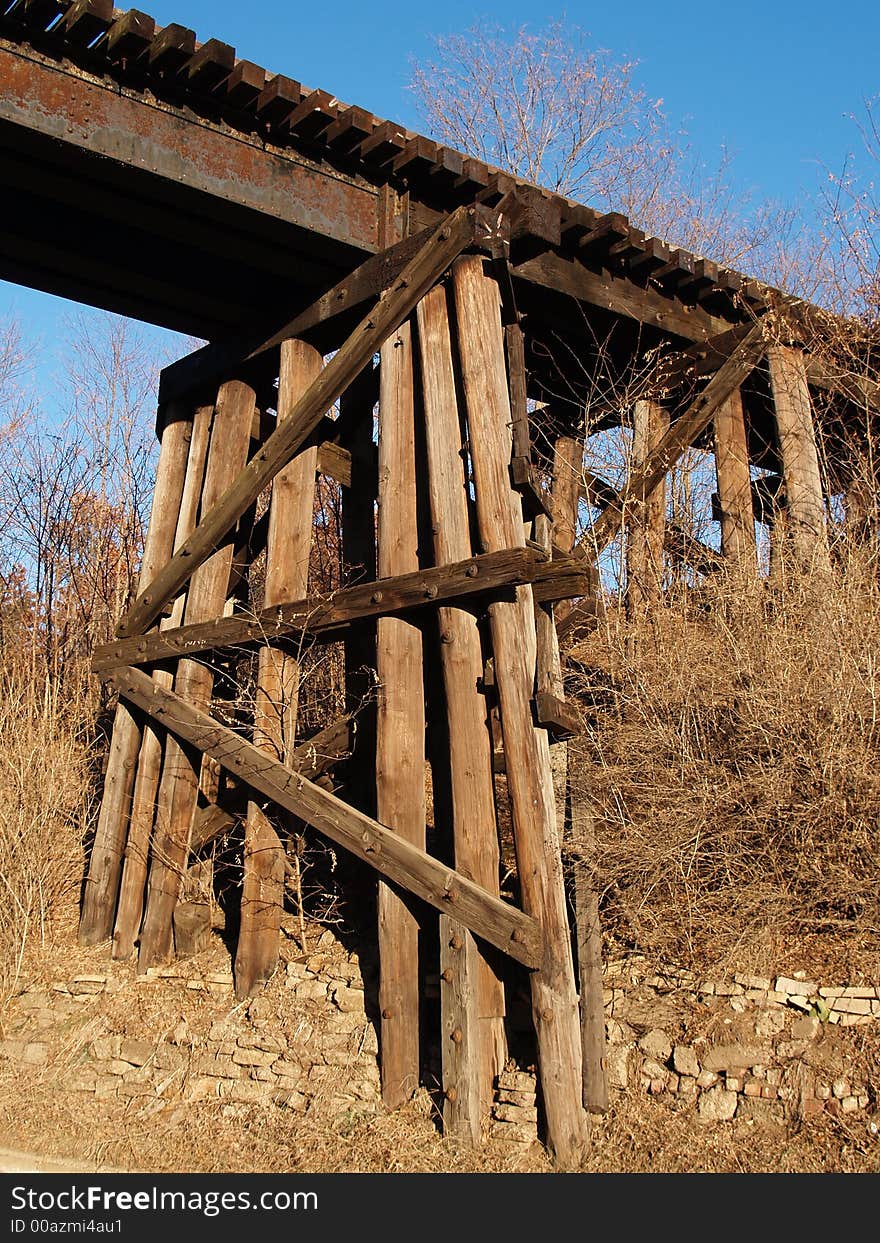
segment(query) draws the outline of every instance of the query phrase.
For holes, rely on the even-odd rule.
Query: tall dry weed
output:
[[[41,659],[7,647],[0,661],[0,886],[4,916],[0,923],[0,1011],[42,949],[49,948],[57,936],[70,933],[70,921],[74,919],[82,876],[83,838],[94,793],[94,779],[89,770],[89,738],[94,729],[95,699],[83,677],[71,676],[62,681],[48,681]]]
[[[793,575],[774,586],[757,580],[746,588],[719,574],[701,593],[669,598],[646,620],[634,625],[612,610],[602,631],[575,650],[571,688],[584,710],[588,744],[575,780],[594,808],[605,924],[627,943],[678,959],[759,962],[790,936],[826,932],[876,947],[880,928],[880,591],[876,565],[855,554],[832,581]]]

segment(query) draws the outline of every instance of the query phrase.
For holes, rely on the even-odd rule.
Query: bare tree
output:
[[[62,415],[54,417],[25,381],[26,356],[11,330],[7,331],[5,352],[0,345],[0,402],[3,406],[3,423],[0,427],[0,580],[6,617],[18,626],[17,638],[42,656],[48,673],[57,673],[69,661],[86,655],[95,642],[107,637],[129,591],[141,552],[154,437],[152,427],[156,361],[134,325],[109,315],[100,320],[73,320],[64,346],[63,382],[56,400]]]
[[[413,65],[410,86],[426,124],[438,139],[517,175],[600,208],[625,213],[642,229],[732,265],[763,247],[792,219],[778,208],[760,204],[753,208],[731,179],[731,157],[723,149],[711,169],[695,156],[683,131],[675,129],[662,110],[662,100],[652,98],[637,84],[637,61],[617,61],[607,52],[593,48],[582,29],[556,21],[537,32],[477,24],[465,32],[436,38],[434,58]]]

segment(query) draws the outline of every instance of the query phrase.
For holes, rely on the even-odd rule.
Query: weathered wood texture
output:
[[[492,745],[485,695],[478,690],[483,671],[483,654],[476,616],[464,610],[444,605],[438,609],[437,620],[448,732],[454,855],[456,867],[494,895],[499,892],[499,850],[492,771]],[[505,1063],[503,985],[470,933],[451,919],[440,922],[444,1131],[478,1142],[491,1103],[493,1082]],[[459,562],[471,555],[470,519],[461,422],[457,402],[446,290],[438,285],[417,307],[433,554],[437,566]],[[453,1038],[456,1030],[464,1034],[460,1041]]]
[[[551,562],[546,555],[531,548],[517,548],[476,556],[453,565],[429,568],[405,575],[373,580],[337,591],[329,597],[310,597],[257,612],[256,617],[227,617],[130,639],[120,639],[95,649],[91,669],[96,673],[129,664],[141,665],[217,649],[270,641],[291,635],[296,643],[304,636],[326,637],[334,642],[357,621],[432,607],[456,600],[476,606],[476,597],[480,604],[519,585],[530,583],[536,599],[548,601],[584,594],[592,582],[591,567],[581,559],[558,558]]]
[[[640,618],[658,602],[663,586],[667,491],[665,475],[644,497],[636,496],[630,501],[626,514],[626,561],[627,565],[626,608],[630,621]],[[636,401],[633,412],[633,431],[631,465],[631,477],[639,476],[669,430],[669,414],[663,407],[652,401]]]
[[[377,714],[376,777],[377,819],[408,841],[423,849],[425,842],[425,707],[423,685],[421,631],[401,618],[381,617],[377,627],[377,668],[379,687]],[[384,343],[380,355],[378,559],[379,577],[418,570],[418,539],[412,338],[410,323],[406,322]],[[408,1099],[419,1084],[419,921],[410,900],[380,881],[378,896],[382,1090],[384,1103],[392,1109]]]
[[[827,572],[831,569],[822,482],[815,427],[804,358],[800,349],[774,344],[767,351],[777,430],[786,489],[786,527],[800,569]]]
[[[584,485],[584,443],[582,439],[560,436],[555,440],[552,469],[552,491],[553,541],[559,549],[569,552],[574,548],[576,538],[579,501]],[[558,622],[564,619],[572,607],[568,601],[559,601],[553,614]]]
[[[369,315],[365,317],[261,449],[203,515],[195,532],[141,593],[116,630],[120,636],[141,634],[231,530],[235,523],[290,459],[323,417],[372,358],[378,348],[410,314],[419,300],[474,236],[474,210],[462,207],[443,220]]]
[[[623,510],[634,500],[643,500],[660,482],[683,453],[706,428],[718,408],[749,375],[766,350],[760,321],[753,327],[687,410],[675,420],[645,463],[643,469],[629,479],[616,503],[610,503],[579,543],[596,557],[618,531]]]
[[[599,903],[599,879],[597,873],[597,849],[594,820],[589,802],[587,774],[592,762],[588,749],[581,739],[569,742],[569,800],[572,837],[577,854],[575,862],[575,901],[579,984],[580,990],[583,1073],[583,1103],[591,1113],[606,1113],[609,1107],[609,1099],[606,1066],[606,1038],[602,965],[602,942]]]
[[[161,771],[164,734],[152,721],[145,726],[137,768],[117,913],[113,932],[112,957],[126,961],[134,951],[141,923],[148,866],[150,839],[156,811],[156,799]],[[204,476],[213,411],[213,405],[199,407],[194,414],[184,483],[173,544],[176,549],[195,528]],[[185,592],[175,600],[169,616],[161,621],[159,631],[178,626],[183,618]],[[156,669],[153,676],[160,684],[170,689],[175,676],[169,670]]]
[[[341,488],[343,581],[352,584],[370,583],[376,579],[376,532],[377,462],[376,447],[373,443],[377,386],[374,368],[368,368],[343,395],[340,404],[340,419],[348,426],[347,444],[352,455],[352,476],[350,484]],[[363,621],[348,630],[344,638],[345,708],[358,721],[353,753],[344,771],[349,800],[368,813],[375,813],[375,754],[376,624]]]
[[[260,750],[176,694],[158,685],[139,670],[128,668],[115,672],[106,679],[129,701],[158,720],[191,748],[211,755],[240,780],[313,827],[384,876],[447,915],[452,910],[470,930],[526,966],[535,967],[543,959],[543,932],[533,918],[491,894],[379,823]]]
[[[90,857],[79,927],[79,940],[82,945],[95,945],[111,935],[121,874],[136,764],[142,736],[141,726],[125,704],[119,706],[115,715],[99,817]],[[152,507],[139,579],[141,588],[150,582],[171,553],[186,471],[192,423],[191,416],[182,406],[170,406],[165,409]]]
[[[491,604],[489,613],[520,884],[524,909],[539,922],[545,939],[542,966],[530,978],[549,1146],[561,1166],[574,1169],[580,1162],[587,1136],[587,1120],[581,1105],[581,1054],[577,1004],[546,732],[535,730],[530,712],[535,678],[536,647],[533,595],[529,587],[520,587],[515,601]],[[480,257],[466,257],[453,264],[453,275],[459,351],[473,465],[478,533],[485,550],[522,545],[524,538],[519,499],[509,486],[510,413],[497,283],[485,274]]]
[[[256,800],[248,803],[244,848],[244,871],[240,925],[234,968],[236,996],[241,1000],[255,993],[272,974],[277,964],[285,878],[285,852],[272,825]],[[264,609],[307,596],[314,510],[318,447],[310,447],[300,451],[273,479],[267,546]],[[260,649],[254,711],[254,745],[284,762],[295,745],[300,673],[297,658],[269,645]],[[319,374],[322,364],[321,354],[301,341],[291,340],[281,343],[277,423],[282,426],[299,399]]]
[[[757,553],[748,448],[741,392],[735,388],[729,398],[718,407],[714,420],[714,446],[721,529],[721,549],[732,570],[744,573],[757,572]]]
[[[557,794],[557,820],[561,835],[566,829],[575,846],[574,887],[581,1030],[583,1103],[590,1112],[607,1112],[608,1094],[605,1058],[604,986],[602,972],[602,946],[597,883],[592,857],[595,853],[595,832],[590,797],[590,776],[592,761],[587,747],[575,736],[567,741],[552,744],[551,751]],[[581,479],[579,474],[572,484],[571,461],[583,461],[583,446],[578,442],[557,443],[555,448],[553,485],[554,543],[564,552],[570,552],[575,541]],[[560,695],[564,697],[564,680],[557,639],[556,650],[559,667]]]
[[[196,805],[201,758],[168,737],[158,795],[145,913],[139,948],[138,968],[141,972],[170,956],[172,946],[172,915],[188,856],[192,820]],[[222,385],[216,403],[202,497],[202,510],[210,510],[245,463],[255,402],[254,391],[236,380]],[[233,543],[230,539],[201,564],[189,583],[184,618],[189,624],[218,616],[224,608],[233,555]],[[202,709],[209,704],[213,683],[213,670],[192,660],[181,660],[175,678],[175,692]]]
[[[286,757],[286,766],[313,781],[319,781],[327,771],[350,754],[355,730],[352,720],[346,717],[334,722],[320,730]],[[231,828],[239,816],[247,814],[248,800],[245,796],[245,788],[228,778],[219,803],[211,803],[200,809],[194,818],[191,840],[191,853],[195,855]],[[289,826],[283,823],[282,829],[287,830]]]

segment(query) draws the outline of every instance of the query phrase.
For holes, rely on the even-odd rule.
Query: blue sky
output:
[[[806,203],[826,169],[838,170],[847,152],[858,148],[858,134],[849,116],[860,111],[864,99],[880,94],[877,48],[880,43],[880,2],[855,0],[838,7],[810,0],[796,5],[771,0],[730,4],[631,1],[612,6],[571,3],[564,7],[535,0],[486,0],[481,6],[450,0],[443,6],[349,0],[309,4],[262,0],[243,5],[226,0],[143,0],[142,7],[163,24],[174,21],[194,28],[199,38],[216,37],[234,45],[239,55],[417,129],[419,121],[406,90],[410,59],[429,56],[434,35],[461,31],[481,18],[507,25],[539,27],[552,18],[564,18],[591,34],[593,43],[619,58],[639,61],[638,80],[650,96],[661,99],[669,119],[685,124],[695,150],[711,165],[722,143],[733,152],[738,183],[763,197]],[[51,341],[69,308],[58,300],[0,283],[0,318],[14,310],[26,335]],[[161,334],[164,344],[172,342],[171,334]]]

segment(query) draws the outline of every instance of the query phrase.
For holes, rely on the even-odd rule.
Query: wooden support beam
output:
[[[200,652],[266,642],[290,635],[298,642],[303,635],[339,637],[354,623],[365,619],[401,614],[458,600],[480,608],[494,595],[502,595],[519,585],[532,583],[536,598],[550,600],[585,594],[591,581],[591,567],[575,558],[549,560],[531,548],[518,548],[480,555],[454,565],[429,568],[414,573],[366,582],[342,589],[325,598],[312,597],[260,611],[255,617],[233,616],[106,644],[95,649],[91,669],[97,673],[126,664],[151,664],[161,660],[195,655]]]
[[[749,375],[765,351],[765,346],[761,324],[757,323],[689,407],[670,427],[638,473],[631,476],[616,503],[610,504],[581,540],[579,544],[596,557],[616,533],[625,507],[634,500],[642,500],[651,493],[683,453],[708,425],[718,408]]]
[[[388,880],[420,898],[444,914],[452,910],[470,930],[526,966],[535,967],[543,958],[542,930],[533,918],[481,889],[475,882],[445,865],[397,834],[260,750],[176,694],[161,687],[134,668],[115,671],[107,680],[131,703],[161,722],[169,732],[198,752],[208,754],[248,786],[313,827],[369,865]]]
[[[757,573],[757,553],[748,448],[741,393],[735,388],[729,398],[718,406],[714,419],[714,445],[721,528],[721,549],[731,568],[744,573]]]
[[[316,425],[367,364],[384,341],[396,329],[454,259],[475,238],[475,210],[462,207],[443,219],[390,289],[344,343],[290,413],[248,465],[202,517],[197,529],[140,595],[116,629],[120,637],[142,633],[230,531],[234,524],[290,459]]]
[[[236,996],[240,1001],[254,994],[270,978],[277,964],[285,882],[284,851],[274,828],[256,800],[248,802],[244,847],[244,872],[239,933],[234,966]],[[272,483],[263,609],[307,595],[319,448],[315,446],[301,450],[278,474]],[[294,747],[299,696],[300,669],[296,657],[268,644],[259,653],[254,715],[254,745],[284,762]],[[324,360],[313,347],[292,339],[281,344],[278,405],[278,424],[282,427],[300,397],[317,378]]]
[[[352,718],[344,717],[317,732],[305,743],[300,744],[286,759],[287,766],[312,781],[327,780],[324,776],[332,767],[351,754],[355,730]],[[227,789],[220,803],[210,803],[194,817],[191,846],[193,856],[233,826],[237,816],[247,814],[248,802],[246,788],[236,784],[230,792],[228,780]]]
[[[607,1112],[608,1094],[605,1059],[604,986],[602,972],[602,950],[597,881],[593,869],[587,871],[580,857],[575,866],[575,916],[577,943],[582,1063],[582,1097],[585,1108],[592,1112]],[[595,831],[588,789],[588,775],[593,765],[585,747],[574,739],[581,730],[573,730],[571,741],[555,743],[554,771],[557,791],[557,823],[561,822],[560,835],[564,834],[566,827],[580,854],[595,849]],[[554,449],[553,505],[555,542],[565,552],[570,552],[575,544],[578,512],[583,476],[584,442],[560,437]],[[558,631],[555,648],[559,651]]]
[[[614,276],[607,272],[595,273],[581,264],[552,253],[547,253],[514,266],[513,276],[569,295],[579,301],[602,308],[644,324],[648,324],[692,341],[699,341],[730,329],[729,322],[697,306],[688,306],[651,288],[642,288],[626,278]]]
[[[466,610],[444,605],[438,609],[437,620],[447,722],[455,865],[492,894],[499,894],[499,849],[492,770],[492,742],[485,695],[479,689],[483,671],[482,647],[476,617]],[[450,916],[441,920],[440,934],[443,1119],[445,1132],[478,1144],[491,1105],[493,1082],[505,1063],[504,986],[481,948],[461,923]],[[464,436],[458,409],[446,290],[438,285],[417,307],[433,551],[437,565],[452,564],[471,555],[471,539],[468,488],[462,451]]]
[[[141,726],[126,705],[120,705],[115,715],[99,817],[91,852],[79,927],[79,940],[82,945],[94,945],[111,935],[122,868],[136,764],[142,737]],[[139,579],[140,586],[145,586],[155,575],[171,553],[186,472],[192,419],[183,406],[173,405],[164,409],[154,495]]]
[[[424,850],[425,840],[425,708],[423,684],[421,631],[412,623],[396,617],[380,617],[377,628],[377,669],[379,685],[377,712],[376,781],[377,819],[406,840]],[[418,572],[418,543],[413,368],[411,329],[407,321],[383,344],[380,354],[378,546],[379,576]],[[419,914],[407,898],[380,881],[378,896],[380,978],[379,989],[382,1095],[387,1108],[397,1108],[418,1088],[420,1064],[419,1025],[420,995],[419,962]]]
[[[546,732],[535,728],[530,715],[535,676],[536,644],[533,595],[529,587],[520,587],[515,601],[491,604],[489,613],[516,848],[518,876],[524,907],[540,924],[545,939],[542,966],[530,979],[549,1147],[560,1167],[577,1168],[587,1137],[587,1120],[580,1102],[581,1056],[577,1004]],[[509,485],[511,421],[497,283],[485,274],[479,257],[465,257],[453,264],[453,276],[459,352],[473,467],[479,541],[487,551],[524,544],[520,501]]]
[[[574,739],[569,745],[569,801],[572,839],[578,854],[575,864],[575,901],[579,982],[580,986],[583,1103],[590,1113],[605,1114],[609,1107],[609,1098],[606,1065],[607,1046],[606,1041],[602,963],[602,942],[599,903],[599,882],[597,873],[595,824],[585,785],[592,761],[585,743]]]
[[[823,489],[813,412],[809,392],[804,354],[798,349],[781,345],[772,345],[767,352],[780,452],[786,489],[786,519],[796,558],[801,569],[828,573],[830,569],[830,555],[825,517]]]
[[[138,956],[139,972],[168,958],[172,948],[172,917],[189,851],[191,827],[197,801],[201,757],[180,746],[172,737],[167,739],[159,790],[153,852],[149,873],[147,898]],[[203,510],[210,509],[245,463],[255,402],[253,390],[235,380],[222,385],[217,397],[201,503]],[[230,539],[208,558],[202,559],[189,585],[184,618],[191,623],[214,617],[223,612],[234,550]],[[213,669],[191,660],[180,661],[174,682],[177,694],[200,708],[209,705],[213,683]]]
[[[657,604],[662,592],[664,568],[663,557],[666,527],[666,480],[664,475],[644,497],[635,496],[626,509],[626,562],[627,566],[626,607],[627,616],[631,621],[641,618]],[[669,413],[655,401],[636,401],[633,412],[633,433],[630,478],[639,476],[669,430]]]
[[[351,483],[342,487],[342,548],[344,581],[356,586],[376,580],[376,506],[378,487],[377,458],[374,442],[374,414],[378,393],[375,372],[367,369],[344,394],[340,404],[340,420],[349,426],[346,442],[352,454],[353,468]],[[361,809],[370,813],[375,813],[375,722],[376,644],[375,623],[363,622],[348,629],[344,638],[345,696],[346,711],[357,718],[358,724],[355,752],[345,770],[346,790]],[[377,593],[375,587],[367,598]]]
[[[145,727],[137,768],[117,913],[113,932],[112,957],[124,961],[133,955],[142,920],[150,841],[156,810],[156,798],[161,772],[164,736],[151,721]],[[174,549],[185,540],[196,526],[214,410],[213,405],[198,407],[193,418],[184,483],[173,544]],[[183,618],[185,593],[176,599],[169,616],[160,622],[160,632],[180,625]],[[173,685],[173,673],[167,670],[156,670],[152,676],[169,690]]]

